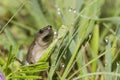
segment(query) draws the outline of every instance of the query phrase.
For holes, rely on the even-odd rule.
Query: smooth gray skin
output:
[[[49,25],[39,30],[39,32],[37,33],[33,42],[29,48],[26,59],[24,62],[25,65],[29,64],[33,64],[37,62],[38,60],[39,62],[39,60],[43,54],[46,50],[47,48],[53,40],[54,36],[54,33],[52,29],[52,26]]]

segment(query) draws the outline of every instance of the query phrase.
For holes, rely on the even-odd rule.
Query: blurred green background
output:
[[[8,60],[8,55],[10,51],[10,47],[11,45],[14,47],[13,50],[18,46],[19,46],[19,51],[14,53],[22,60],[26,54],[30,45],[32,42],[36,33],[39,29],[44,27],[48,25],[52,25],[54,30],[54,31],[58,32],[59,28],[63,25],[67,26],[68,32],[67,37],[64,37],[63,43],[62,44],[62,48],[65,48],[65,51],[57,52],[60,56],[61,53],[66,54],[67,52],[67,55],[62,56],[69,56],[69,59],[65,58],[65,63],[66,67],[64,72],[62,73],[63,75],[60,74],[59,79],[64,80],[69,75],[68,79],[70,79],[70,75],[72,75],[72,73],[77,71],[81,74],[85,75],[89,73],[90,72],[103,71],[110,72],[114,72],[118,73],[119,78],[120,76],[119,71],[119,66],[116,65],[116,63],[119,63],[120,49],[119,51],[120,45],[120,0],[0,0],[0,66],[3,66]],[[71,66],[75,61],[77,64],[77,69],[74,70],[69,73],[69,69],[71,70]],[[109,77],[104,76],[106,77],[103,79],[100,76],[99,80],[108,80],[113,79]],[[83,68],[81,72],[80,70],[82,65],[86,65],[84,70]],[[86,56],[81,57],[83,52],[87,55],[87,59]],[[99,54],[103,54],[102,58],[100,58]],[[51,74],[59,74],[54,70],[55,72]],[[95,80],[94,76],[91,80]],[[82,80],[88,80],[88,78],[86,78]],[[114,78],[114,80],[117,80],[118,78]],[[61,49],[61,46],[57,47]],[[99,59],[98,61],[96,60]],[[113,75],[112,73],[110,74]],[[57,77],[58,80],[58,75]]]

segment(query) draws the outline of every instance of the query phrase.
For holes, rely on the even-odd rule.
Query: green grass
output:
[[[2,72],[7,80],[27,80],[40,79],[43,77],[38,73],[42,72],[46,72],[48,80],[120,80],[120,64],[119,66],[120,57],[119,59],[120,53],[120,10],[119,12],[120,6],[120,1],[118,0],[61,0],[50,0],[52,1],[46,0],[12,0],[12,2],[9,0],[3,0],[5,1],[0,0],[0,57],[0,72]],[[58,33],[58,38],[54,40],[54,41],[45,53],[48,56],[44,56],[38,63],[34,64],[26,65],[22,65],[15,59],[16,57],[23,61],[27,53],[29,47],[33,40],[35,35],[39,29],[44,27],[48,25],[52,25],[54,30]]]

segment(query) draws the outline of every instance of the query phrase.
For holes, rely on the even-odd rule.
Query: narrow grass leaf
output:
[[[111,72],[112,68],[111,70],[112,62],[112,51],[108,51],[105,55],[105,71],[107,72]],[[108,45],[106,47],[106,51],[110,49],[111,47],[111,43],[108,39]],[[112,77],[110,76],[106,76],[105,74],[105,80],[112,80]]]
[[[95,54],[92,54],[93,58],[98,56],[99,42],[99,26],[97,25],[95,25],[93,30],[93,34],[92,38],[90,42],[91,42],[91,45],[90,45],[93,53]],[[92,63],[92,70],[93,72],[96,71],[97,67],[97,62],[99,61],[96,61]]]

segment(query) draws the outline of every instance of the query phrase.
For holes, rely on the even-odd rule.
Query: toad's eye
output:
[[[40,29],[39,32],[41,35],[43,32],[43,30]]]
[[[47,27],[48,30],[52,29],[52,27],[53,26],[49,25]]]

